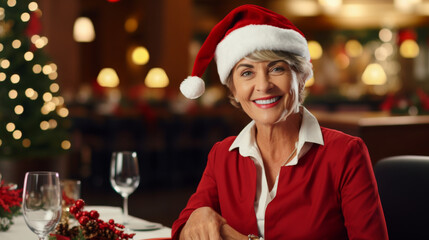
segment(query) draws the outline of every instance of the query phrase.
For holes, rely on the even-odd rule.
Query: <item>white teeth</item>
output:
[[[281,97],[274,97],[274,98],[262,100],[255,100],[255,103],[260,104],[270,104],[275,102]]]

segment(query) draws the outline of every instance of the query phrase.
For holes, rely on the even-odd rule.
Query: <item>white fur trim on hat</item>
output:
[[[268,25],[248,25],[241,28],[239,28],[228,34],[217,46],[215,53],[215,59],[217,66],[219,76],[222,84],[226,84],[226,80],[232,69],[236,63],[249,54],[257,50],[281,50],[293,53],[303,57],[310,61],[310,56],[306,39],[298,32],[294,30],[281,28]]]
[[[185,97],[189,99],[195,99],[199,97],[204,93],[205,89],[205,84],[203,80],[199,77],[193,76],[188,76],[180,85],[180,90]]]

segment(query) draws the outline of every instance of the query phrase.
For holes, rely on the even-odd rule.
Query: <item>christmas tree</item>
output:
[[[64,100],[60,94],[59,84],[55,81],[57,77],[57,67],[49,58],[43,49],[48,42],[47,38],[39,35],[41,11],[36,2],[28,0],[0,0],[0,159],[15,158],[35,158],[65,153],[71,147],[68,138],[68,110],[64,105]]]

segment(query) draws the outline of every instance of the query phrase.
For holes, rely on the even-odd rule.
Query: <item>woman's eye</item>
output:
[[[278,72],[276,73],[282,72],[286,69],[285,68],[280,66],[276,66],[272,68],[271,71],[272,72]]]
[[[243,77],[247,77],[251,75],[253,73],[250,71],[245,71],[241,73],[242,78]]]

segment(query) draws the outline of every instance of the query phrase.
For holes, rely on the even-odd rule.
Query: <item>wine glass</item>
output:
[[[138,164],[137,153],[129,151],[123,151],[119,152],[115,152],[112,154],[111,165],[110,180],[111,184],[115,191],[119,193],[123,198],[123,224],[126,225],[128,224],[128,196],[135,191],[139,184],[140,180],[139,169]]]
[[[25,221],[30,230],[37,234],[39,240],[45,239],[49,232],[51,232],[56,226],[60,219],[62,210],[61,207],[61,189],[59,175],[57,172],[27,172],[25,176],[23,192],[23,201],[22,208]]]

